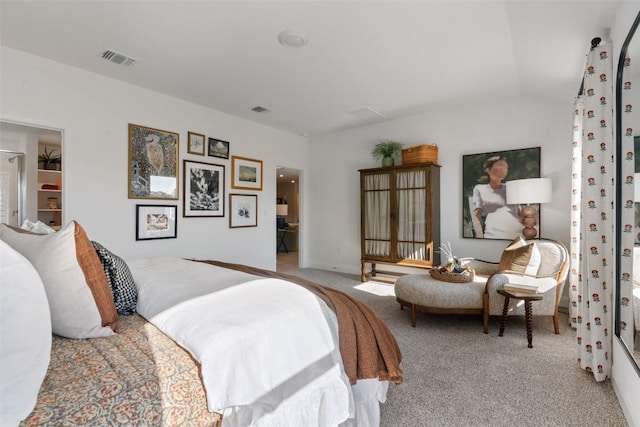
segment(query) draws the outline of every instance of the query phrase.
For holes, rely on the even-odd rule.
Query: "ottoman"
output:
[[[408,307],[411,311],[411,326],[416,327],[416,312],[421,312],[447,314],[483,314],[483,300],[487,278],[476,275],[473,281],[463,283],[442,281],[434,279],[430,274],[410,274],[399,277],[396,281],[394,286],[396,298],[401,308]]]

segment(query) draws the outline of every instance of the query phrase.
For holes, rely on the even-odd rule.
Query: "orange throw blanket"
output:
[[[335,313],[338,320],[340,349],[345,371],[351,383],[355,384],[358,379],[378,378],[383,381],[389,380],[399,385],[403,380],[403,373],[400,366],[402,356],[399,347],[395,338],[384,322],[365,304],[340,291],[317,284],[311,281],[294,276],[248,266],[209,260],[196,260],[198,261],[263,277],[283,279],[297,284],[304,287],[322,299]]]

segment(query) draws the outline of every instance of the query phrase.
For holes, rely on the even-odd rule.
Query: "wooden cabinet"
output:
[[[57,170],[50,170],[38,169],[38,219],[44,223],[52,227],[57,230],[60,229],[62,218],[62,172]]]
[[[410,267],[429,268],[439,263],[440,229],[440,200],[439,182],[440,166],[433,164],[413,164],[401,166],[360,170],[361,206],[361,280],[381,274],[399,275],[397,272],[377,270],[375,264],[390,264]],[[366,264],[371,264],[371,271],[366,271]]]

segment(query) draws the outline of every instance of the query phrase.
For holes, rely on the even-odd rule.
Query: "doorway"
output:
[[[276,225],[276,272],[287,272],[299,268],[300,238],[300,179],[301,171],[297,169],[282,167],[277,167],[276,174],[276,214],[277,218]]]
[[[0,151],[0,222],[15,227],[21,226],[23,219],[23,211],[21,203],[23,192],[24,172],[23,168],[24,160],[24,153],[9,151]]]
[[[21,226],[25,219],[35,222],[39,220],[56,229],[63,225],[62,155],[63,130],[10,121],[0,120],[0,171],[8,173],[0,184],[3,198],[0,207],[3,222],[7,219],[9,224]],[[50,155],[50,159],[57,158],[56,163],[52,162],[49,167],[39,164],[45,149]]]

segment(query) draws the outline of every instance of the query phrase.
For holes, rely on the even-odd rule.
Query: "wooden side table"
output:
[[[509,303],[510,299],[523,300],[525,305],[525,319],[528,344],[528,348],[532,348],[532,316],[531,301],[539,301],[543,299],[543,294],[530,294],[515,293],[498,288],[497,293],[504,296],[504,306],[500,326],[499,336],[502,337],[503,335],[506,323],[508,312]]]

